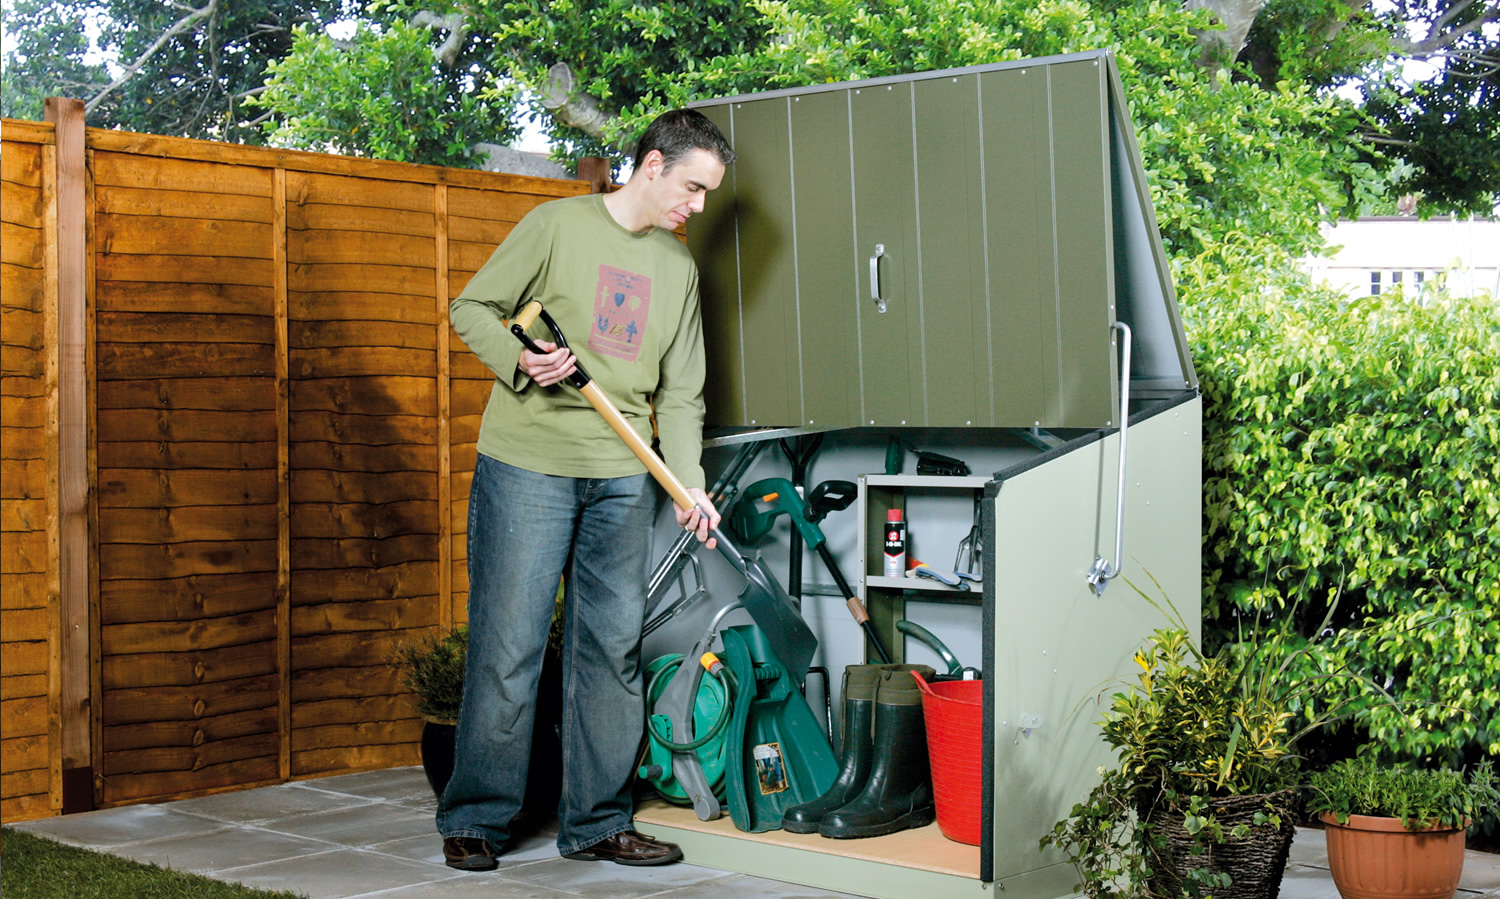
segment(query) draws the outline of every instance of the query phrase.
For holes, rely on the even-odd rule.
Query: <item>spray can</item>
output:
[[[901,509],[890,509],[885,526],[884,549],[884,577],[903,577],[905,573],[906,549],[906,527]]]

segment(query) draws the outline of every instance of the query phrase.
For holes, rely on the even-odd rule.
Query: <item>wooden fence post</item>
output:
[[[45,99],[45,120],[54,123],[56,144],[58,354],[57,451],[59,508],[59,611],[61,622],[59,645],[60,743],[63,814],[89,810],[95,806],[95,775],[93,753],[92,634],[98,622],[91,614],[90,558],[92,534],[90,527],[91,474],[87,460],[94,419],[90,412],[90,358],[87,277],[88,272],[85,115],[83,101],[53,97]]]
[[[286,170],[278,166],[272,173],[272,266],[275,357],[275,383],[277,434],[277,571],[275,591],[276,613],[276,647],[278,682],[278,773],[281,780],[290,780],[292,773],[292,685],[291,620],[290,450],[291,434],[289,347],[288,227],[287,222]]]
[[[453,557],[451,435],[451,356],[449,305],[450,280],[448,186],[438,183],[435,187],[435,282],[437,431],[439,578],[438,624],[445,631],[452,630],[454,618],[453,587]]]
[[[590,193],[606,193],[612,185],[611,168],[608,159],[597,157],[583,157],[578,160],[577,173],[577,179],[590,182]]]

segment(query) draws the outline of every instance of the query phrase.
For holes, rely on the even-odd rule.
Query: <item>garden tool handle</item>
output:
[[[698,507],[683,484],[656,454],[594,382],[590,381],[579,389],[590,403],[605,419],[608,424],[646,466],[653,477],[666,491],[681,509],[691,509]],[[708,515],[708,510],[699,508],[704,514]]]
[[[533,300],[526,303],[516,312],[510,323],[512,329],[519,327],[523,332],[529,329],[535,322],[543,310],[542,304]]]
[[[843,575],[825,541],[818,544],[815,548],[845,598],[846,604],[852,616],[862,629],[882,663],[892,663],[892,658],[880,637],[865,607]]]
[[[686,510],[697,508],[705,515],[709,515],[709,510],[695,503],[685,487],[629,423],[615,405],[592,380],[575,357],[576,370],[568,379],[584,396],[672,498],[679,507]],[[552,333],[559,348],[568,348],[565,335],[538,301],[532,300],[523,305],[510,322],[510,331],[533,352],[544,352],[525,332],[527,327],[540,318]]]
[[[569,349],[567,341],[560,328],[537,300],[525,303],[510,322],[509,329],[527,349],[536,354],[544,354],[548,352],[534,341],[525,331],[540,317],[550,330],[558,349]],[[570,383],[581,390],[591,382],[591,378],[575,354],[574,359],[574,371],[566,377]]]
[[[717,542],[717,548],[748,580],[741,599],[751,616],[763,630],[777,655],[801,680],[816,650],[817,640],[789,598],[770,578],[759,558],[747,559],[719,528],[710,527],[709,533]],[[709,504],[697,504],[685,487],[598,386],[590,380],[580,365],[568,379],[582,394],[681,509],[690,510],[696,508],[711,521],[713,517]],[[521,326],[521,314],[530,315],[529,309],[524,307],[509,328],[528,347],[534,343]],[[560,347],[567,345],[561,331],[543,308],[535,312],[556,336]]]

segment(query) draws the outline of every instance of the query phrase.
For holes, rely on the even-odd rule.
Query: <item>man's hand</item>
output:
[[[687,488],[687,492],[696,504],[695,508],[687,510],[674,508],[678,524],[687,530],[696,532],[697,539],[709,549],[715,549],[718,541],[710,536],[710,530],[719,528],[720,516],[704,491],[699,488]],[[710,514],[705,516],[699,506],[708,510]]]
[[[558,349],[556,344],[548,341],[536,341],[537,345],[547,350],[545,354],[534,353],[527,349],[522,350],[518,364],[518,368],[540,386],[551,386],[563,380],[576,370],[576,359],[569,349]]]

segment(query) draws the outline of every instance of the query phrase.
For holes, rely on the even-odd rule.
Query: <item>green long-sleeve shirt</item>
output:
[[[704,410],[702,392],[705,370],[697,270],[691,255],[675,235],[658,228],[642,233],[630,232],[613,219],[599,194],[548,201],[527,214],[450,306],[451,323],[466,345],[497,375],[480,429],[477,451],[513,466],[545,474],[574,477],[622,477],[646,470],[582,395],[566,381],[543,389],[517,368],[522,345],[501,323],[529,300],[538,300],[556,321],[583,367],[647,442],[651,441],[650,413],[654,404],[663,459],[688,488],[705,486],[700,460]],[[528,332],[536,339],[552,339],[545,325],[539,322]]]

